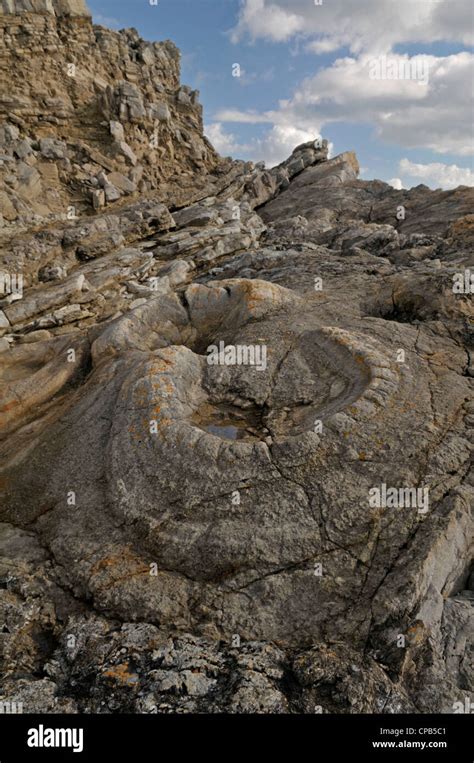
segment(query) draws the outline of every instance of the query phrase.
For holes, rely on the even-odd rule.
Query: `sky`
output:
[[[363,179],[379,178],[399,188],[424,184],[430,187],[449,189],[462,185],[474,185],[473,161],[474,7],[472,0],[87,0],[95,23],[115,29],[135,27],[143,38],[152,41],[171,39],[182,53],[182,82],[200,90],[207,136],[221,155],[267,163],[268,168],[286,159],[296,145],[320,136],[328,139],[332,156],[351,149],[357,153]]]

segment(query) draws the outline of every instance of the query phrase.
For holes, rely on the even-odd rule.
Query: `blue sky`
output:
[[[473,185],[472,156],[473,4],[468,0],[325,0],[321,4],[312,0],[159,0],[155,6],[144,0],[88,0],[95,22],[113,28],[135,27],[146,40],[172,39],[182,52],[182,82],[200,90],[208,136],[222,154],[246,159],[265,160],[269,166],[286,158],[296,144],[321,134],[330,141],[332,154],[355,149],[365,179],[377,178],[391,182],[397,187],[410,187],[422,182],[432,187],[452,188],[460,184]],[[240,77],[233,76],[233,65],[239,63]],[[395,74],[386,79],[390,66]]]

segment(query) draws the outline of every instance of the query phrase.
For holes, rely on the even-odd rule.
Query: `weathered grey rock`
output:
[[[121,140],[116,143],[116,149],[117,153],[125,157],[128,163],[134,167],[137,163],[137,158],[135,154],[129,145],[123,140]]]
[[[156,119],[161,122],[169,122],[171,117],[171,113],[167,103],[156,102],[151,104],[150,109],[150,115],[151,119],[155,120]]]
[[[105,198],[108,203],[113,202],[121,198],[121,191],[115,186],[107,180],[104,184],[104,188]]]
[[[67,145],[62,141],[51,138],[42,138],[40,141],[40,150],[42,155],[47,159],[62,159],[66,158],[67,152]]]
[[[124,141],[125,136],[124,131],[123,125],[119,122],[111,120],[109,126],[111,135],[112,135],[115,141],[119,142]]]
[[[10,328],[10,324],[4,312],[0,310],[0,329],[6,329]]]
[[[118,189],[121,192],[127,195],[133,193],[137,190],[136,185],[127,178],[127,177],[120,173],[116,172],[113,172],[108,174],[108,182],[104,188],[106,196],[107,198],[107,189],[109,185],[111,185]]]
[[[208,225],[216,220],[218,213],[216,209],[207,209],[200,206],[195,206],[174,213],[173,217],[178,228],[193,226],[199,227]]]
[[[14,325],[21,323],[32,317],[53,307],[62,305],[72,297],[78,294],[83,288],[85,281],[84,275],[76,275],[57,286],[52,286],[43,290],[38,290],[27,297],[5,308],[4,312],[11,324]]]
[[[67,272],[66,268],[59,264],[53,264],[45,266],[38,271],[38,277],[39,281],[44,282],[54,281],[63,279],[67,276]]]
[[[18,183],[16,190],[17,195],[24,201],[36,200],[42,192],[41,176],[35,167],[30,167],[22,162],[21,161],[17,169]]]
[[[16,155],[19,159],[23,160],[32,153],[33,150],[31,146],[31,142],[25,139],[17,142],[15,146],[14,151]]]
[[[105,191],[101,189],[95,189],[91,191],[92,204],[94,209],[98,210],[104,207],[106,198],[105,197]]]
[[[12,124],[4,124],[0,126],[0,146],[4,147],[11,144],[19,139],[20,134],[19,130],[17,126]]]

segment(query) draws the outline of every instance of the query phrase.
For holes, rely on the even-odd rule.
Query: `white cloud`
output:
[[[306,131],[291,126],[275,125],[261,138],[252,139],[249,143],[239,143],[234,134],[225,131],[222,123],[217,122],[209,125],[205,128],[205,133],[216,149],[222,155],[231,155],[235,158],[242,158],[256,162],[263,160],[269,168],[278,164],[287,158],[292,152],[296,145],[315,139],[318,135],[317,131]],[[450,165],[438,162],[425,164],[412,162],[404,157],[399,163],[399,170],[401,177],[394,177],[387,181],[394,189],[399,190],[412,187],[420,181],[433,188],[452,189],[462,185],[474,187],[474,172],[469,168],[459,167],[454,164]],[[329,144],[329,156],[332,156],[333,145]],[[360,175],[364,174],[367,168],[362,168]]]
[[[261,138],[254,138],[248,143],[239,143],[233,134],[226,132],[221,122],[216,122],[206,126],[205,133],[218,152],[222,155],[231,155],[235,158],[242,158],[256,162],[263,160],[269,168],[278,164],[287,158],[297,145],[318,138],[319,134],[317,130],[302,130],[292,126],[275,125]]]
[[[216,118],[220,121],[252,124],[271,123],[275,121],[278,116],[278,111],[272,111],[259,113],[251,110],[247,111],[243,111],[236,109],[222,109],[216,114]]]
[[[417,178],[421,180],[432,187],[437,187],[449,190],[458,187],[459,185],[474,186],[474,172],[468,168],[459,167],[454,164],[450,165],[439,163],[417,164],[405,158],[399,162],[399,170],[404,177]]]
[[[238,42],[244,33],[249,32],[254,39],[260,37],[268,38],[278,42],[288,40],[296,33],[301,31],[305,20],[301,15],[295,14],[276,3],[267,3],[263,0],[246,0],[242,8],[239,22],[231,37],[233,42]]]
[[[219,121],[206,126],[204,132],[218,153],[224,156],[232,156],[237,159],[239,155],[244,147],[240,144],[232,133],[225,132],[221,123]]]
[[[474,56],[466,51],[446,57],[391,55],[390,59],[401,65],[422,71],[428,65],[428,78],[424,80],[390,79],[370,79],[373,57],[367,54],[356,57],[347,57],[336,60],[331,66],[302,81],[290,100],[281,101],[277,109],[259,113],[224,109],[215,116],[217,120],[223,122],[267,123],[286,127],[293,126],[300,130],[321,132],[324,126],[332,122],[355,122],[374,125],[377,135],[383,140],[411,148],[422,147],[438,153],[454,153],[464,157],[473,153],[471,99]]]
[[[402,190],[403,186],[402,180],[399,178],[393,178],[388,181],[388,184],[392,186],[394,189],[398,190]]]
[[[291,127],[304,133],[322,132],[332,123],[372,125],[377,137],[384,142],[412,149],[421,148],[440,154],[452,154],[465,157],[474,153],[471,106],[474,56],[468,50],[446,56],[406,55],[393,52],[397,45],[429,44],[438,41],[472,44],[474,40],[472,0],[355,0],[323,0],[320,6],[310,0],[241,0],[241,11],[231,37],[235,43],[264,39],[271,42],[293,42],[316,54],[331,53],[345,46],[351,52],[301,82],[290,99],[280,101],[275,109],[259,112],[228,109],[217,112],[215,119],[222,123],[268,124],[271,128],[258,147],[271,149],[279,143],[275,127],[285,131]],[[374,56],[387,56],[400,67],[410,67],[424,75],[412,78],[372,79]],[[442,183],[454,182],[440,170]],[[448,167],[435,162],[434,166]]]
[[[318,130],[305,130],[299,129],[293,126],[276,125],[261,139],[256,141],[254,150],[258,152],[257,155],[263,159],[268,167],[274,166],[289,157],[295,147],[300,144],[313,140],[320,136]]]
[[[349,3],[345,0],[324,0],[321,6],[309,0],[243,0],[238,22],[232,34],[233,41],[237,42],[248,36],[253,40],[265,39],[277,42],[287,41],[296,36],[307,40],[308,48],[317,54],[332,51],[347,45],[353,54],[364,51],[388,52],[397,43],[423,42],[428,43],[438,40],[459,41],[465,44],[473,44],[473,30],[471,0],[383,0],[357,0]]]

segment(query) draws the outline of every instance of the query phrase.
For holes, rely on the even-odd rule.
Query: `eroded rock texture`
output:
[[[80,3],[3,3],[4,50],[11,44],[22,59],[17,37],[45,27],[52,36],[52,48],[42,39],[44,62],[68,62],[72,51],[79,61],[74,84],[63,78],[62,107],[51,111],[45,87],[19,80],[9,96],[10,119],[2,125],[4,204],[3,300],[0,304],[1,461],[0,560],[0,701],[23,703],[25,712],[449,712],[472,693],[472,511],[474,484],[470,463],[474,429],[471,267],[474,223],[472,190],[432,191],[423,186],[400,192],[379,181],[359,181],[357,159],[351,152],[328,160],[326,142],[300,145],[286,162],[272,170],[220,159],[203,137],[195,96],[179,86],[176,49],[169,43],[145,44],[131,31],[116,33],[92,26]],[[96,211],[78,206],[77,219],[62,219],[48,194],[51,190],[63,211],[71,192],[90,184]],[[139,172],[147,186],[135,182],[146,120],[159,123],[162,142]],[[260,363],[210,364],[209,347],[251,348]],[[373,490],[385,487],[407,495],[398,505],[373,500]],[[97,127],[96,139],[83,133],[81,107],[90,110],[86,122]],[[45,169],[60,182],[42,195]],[[37,196],[24,198],[19,189],[39,182]],[[13,289],[12,274],[24,277],[24,292]],[[146,83],[134,84],[137,60]],[[59,116],[46,125],[42,109]],[[195,140],[183,139],[185,122]],[[117,60],[125,80],[117,85]]]

